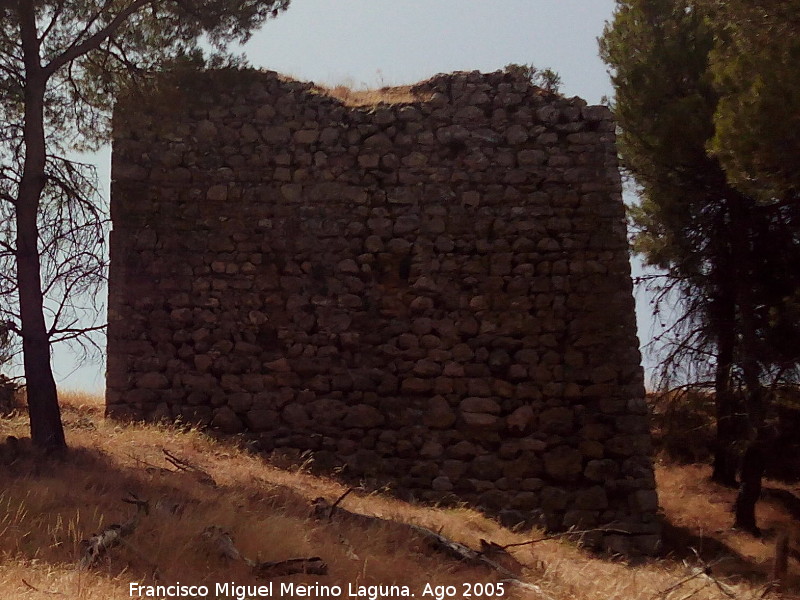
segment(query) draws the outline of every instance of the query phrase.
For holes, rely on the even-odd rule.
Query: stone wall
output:
[[[110,415],[201,421],[228,433],[253,432],[264,451],[312,451],[315,465],[373,485],[390,484],[398,493],[432,501],[465,501],[499,514],[506,522],[538,520],[552,529],[609,525],[635,535],[598,534],[589,540],[618,551],[651,551],[657,539],[657,503],[635,321],[613,123],[608,109],[548,93],[509,73],[455,73],[384,93],[390,101],[349,107],[311,84],[287,80],[269,72],[217,71],[164,83],[156,94],[122,100],[115,113],[107,400]]]

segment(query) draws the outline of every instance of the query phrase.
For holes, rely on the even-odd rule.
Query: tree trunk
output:
[[[20,0],[18,6],[25,73],[25,120],[24,127],[25,161],[16,204],[16,242],[17,276],[23,349],[23,358],[32,441],[37,446],[51,451],[66,448],[55,383],[50,362],[50,343],[44,317],[37,221],[41,197],[46,181],[46,149],[44,127],[44,98],[47,79],[41,67],[33,3]]]
[[[747,388],[748,403],[747,410],[752,439],[744,453],[741,465],[739,489],[735,505],[735,518],[734,527],[751,533],[756,536],[760,536],[760,529],[756,526],[755,507],[761,493],[762,479],[764,473],[767,441],[764,429],[764,417],[763,392],[760,383],[756,359],[745,356],[743,368],[745,381]]]
[[[736,268],[732,253],[731,231],[726,220],[729,211],[724,209],[719,212],[714,226],[715,250],[715,268],[712,274],[713,279],[714,297],[709,314],[712,330],[716,339],[715,399],[716,423],[716,435],[714,450],[712,480],[727,487],[736,487],[736,477],[738,466],[738,454],[735,443],[740,440],[742,433],[739,426],[739,409],[737,399],[731,388],[731,375],[736,344],[736,308],[737,286]]]
[[[717,363],[715,377],[715,402],[717,426],[713,462],[712,480],[727,487],[735,487],[737,483],[736,476],[738,465],[738,458],[734,443],[738,440],[736,419],[737,419],[736,400],[732,392],[730,382],[730,376],[733,359],[733,348],[735,343],[734,332],[732,325],[729,330],[721,333],[718,339]]]
[[[761,532],[756,523],[755,514],[755,507],[761,493],[762,481],[765,465],[765,454],[762,440],[755,440],[748,447],[743,456],[739,490],[735,504],[735,520],[734,527],[750,533],[755,536],[760,536]]]
[[[751,258],[752,251],[749,207],[745,198],[736,198],[732,204],[732,230],[734,234],[734,251],[741,285],[737,286],[737,296],[741,326],[741,360],[743,377],[746,389],[746,408],[749,437],[751,441],[742,458],[739,491],[735,505],[735,527],[748,531],[754,535],[761,535],[755,519],[755,506],[760,496],[765,457],[765,433],[764,429],[765,413],[763,389],[761,383],[761,368],[758,358],[758,338],[754,300],[751,289],[755,276]]]

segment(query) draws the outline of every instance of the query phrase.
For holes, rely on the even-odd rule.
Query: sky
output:
[[[438,73],[466,70],[495,71],[510,63],[527,64],[555,70],[562,78],[561,92],[568,96],[580,96],[592,104],[599,104],[603,97],[613,97],[613,91],[605,66],[599,58],[597,40],[614,9],[614,0],[496,0],[490,3],[483,0],[292,0],[288,11],[269,21],[240,50],[253,66],[274,70],[298,79],[326,85],[347,85],[358,89],[415,83]],[[94,363],[76,366],[72,351],[64,347],[54,350],[54,372],[61,388],[101,392],[104,387],[104,364]],[[647,298],[638,293],[637,308],[641,339],[649,339],[652,321],[648,316]],[[106,195],[110,151],[99,153],[99,171]]]
[[[549,67],[559,72],[564,80],[563,90],[568,96],[579,95],[591,103],[598,103],[603,95],[610,95],[611,88],[604,66],[598,56],[596,38],[601,34],[605,21],[611,17],[614,4],[611,0],[500,0],[490,3],[472,0],[292,0],[289,10],[255,34],[244,50],[253,64],[302,79],[327,84],[352,84],[371,87],[414,83],[437,73],[465,70],[495,71],[510,63],[533,64],[541,68]]]

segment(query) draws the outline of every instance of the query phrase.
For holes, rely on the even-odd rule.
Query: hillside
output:
[[[330,518],[313,516],[314,499],[324,498],[330,507],[347,489],[339,483],[310,475],[303,468],[282,470],[229,441],[217,441],[196,430],[138,425],[126,426],[104,419],[100,399],[65,393],[64,420],[72,450],[67,457],[55,459],[37,456],[25,443],[26,421],[18,415],[0,420],[0,439],[12,438],[0,447],[0,592],[5,599],[67,598],[79,600],[149,597],[145,586],[132,595],[130,585],[209,585],[209,598],[236,598],[235,585],[266,586],[273,581],[272,597],[370,597],[407,592],[419,598],[475,597],[541,598],[589,600],[605,599],[754,598],[763,596],[773,549],[773,536],[791,520],[780,501],[792,497],[790,488],[768,494],[773,500],[762,502],[760,516],[768,531],[765,541],[754,540],[727,529],[733,492],[709,485],[704,467],[659,465],[658,478],[666,529],[667,557],[634,566],[622,560],[585,553],[570,541],[556,538],[507,548],[507,553],[490,555],[502,569],[461,562],[432,546],[407,524],[421,526],[478,550],[481,538],[502,546],[548,537],[539,530],[511,532],[469,508],[435,508],[404,503],[382,495],[353,491],[342,500]],[[259,575],[245,561],[219,556],[226,539],[228,555],[236,553],[264,567],[263,562],[319,556],[327,566],[327,574]],[[86,551],[82,543],[114,522],[133,530],[85,569],[78,566]],[[700,564],[691,547],[712,564],[711,576],[696,573]],[[149,511],[137,518],[137,506],[121,501],[125,497],[147,501]],[[349,516],[347,511],[381,517],[377,520]],[[509,580],[509,571],[529,585],[514,585]],[[232,583],[216,595],[215,584]],[[341,585],[341,593],[323,587]]]

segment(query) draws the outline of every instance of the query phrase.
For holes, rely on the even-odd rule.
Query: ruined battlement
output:
[[[651,551],[657,540],[657,505],[614,134],[610,110],[546,92],[510,73],[454,73],[385,93],[386,100],[351,107],[314,86],[256,70],[196,73],[190,80],[163,84],[157,95],[121,99],[114,116],[111,260],[109,303],[107,403],[111,416],[198,421],[228,433],[251,432],[266,452],[310,453],[316,467],[429,501],[465,501],[500,515],[506,522],[538,521],[553,529],[611,526],[634,535],[598,534],[588,541],[619,551]]]

